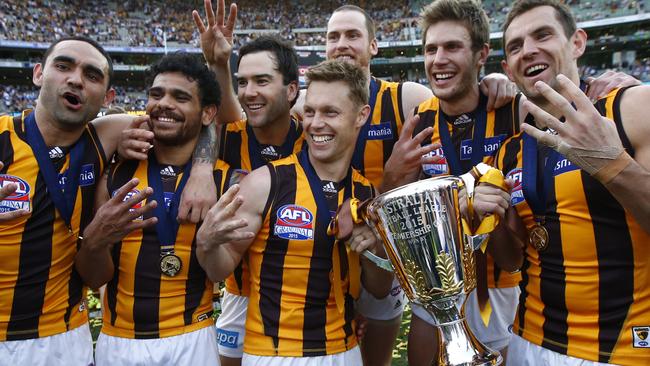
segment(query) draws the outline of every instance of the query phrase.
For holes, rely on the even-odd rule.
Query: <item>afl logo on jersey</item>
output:
[[[313,214],[304,207],[291,204],[279,208],[276,215],[277,219],[275,225],[274,234],[283,239],[296,240],[306,240],[313,239]]]
[[[448,168],[446,159],[442,148],[439,148],[425,155],[426,156],[440,156],[442,159],[434,164],[422,164],[422,169],[424,173],[430,176],[434,176],[444,174],[448,174]]]
[[[30,211],[30,205],[29,194],[31,189],[27,182],[18,177],[10,175],[4,175],[0,174],[0,189],[12,183],[17,185],[17,189],[11,194],[0,201],[0,213],[9,212],[19,210],[25,210]]]
[[[140,192],[139,190],[135,189],[134,189],[129,192],[126,195],[123,200],[123,203],[127,201],[132,197]],[[140,201],[136,203],[129,209],[129,212],[132,212],[137,209],[142,207],[143,205],[143,201]],[[142,220],[143,216],[141,214],[140,216],[135,219],[137,220]],[[114,196],[117,192],[117,190],[113,192],[112,196]],[[157,204],[161,204],[160,202]]]
[[[507,173],[506,178],[514,181],[514,185],[511,191],[511,205],[516,205],[520,203],[525,200],[522,183],[523,181],[523,173],[521,168],[516,168]]]

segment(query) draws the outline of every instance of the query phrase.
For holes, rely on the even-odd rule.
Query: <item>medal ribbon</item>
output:
[[[536,222],[541,225],[546,212],[546,202],[548,190],[554,183],[553,170],[558,161],[563,158],[561,154],[550,148],[545,148],[546,154],[543,155],[545,162],[542,168],[538,167],[538,144],[536,139],[523,132],[523,155],[522,168],[523,172],[522,185],[524,196],[532,211]],[[581,80],[579,87],[584,92],[588,89],[588,84]],[[526,122],[534,126],[534,118],[529,114],[526,118]],[[538,175],[541,171],[543,175],[541,180]]]
[[[379,82],[374,77],[370,77],[369,98],[370,113],[366,121],[359,132],[351,165],[360,171],[364,171],[364,158],[368,132],[372,124],[373,114],[375,110],[375,107],[380,86]]]
[[[70,154],[69,167],[65,174],[66,178],[63,187],[59,183],[58,175],[52,162],[49,157],[48,150],[42,135],[36,123],[35,117],[35,113],[31,113],[24,119],[24,123],[27,141],[31,148],[38,163],[42,175],[45,181],[48,193],[53,203],[69,230],[72,230],[71,225],[71,221],[76,201],[78,186],[79,188],[79,177],[87,141],[85,134],[82,134],[80,138],[73,144],[70,150]]]
[[[322,191],[321,181],[310,162],[309,159],[308,149],[299,153],[299,162],[305,172],[317,206],[317,218],[321,219],[325,217],[332,219],[325,195]],[[339,313],[343,313],[345,304],[342,285],[341,270],[341,262],[339,245],[342,245],[332,236],[328,235],[328,243],[318,243],[314,242],[314,245],[324,245],[332,243],[333,248],[332,257],[332,265],[333,289],[336,303]],[[360,280],[359,262],[358,257],[349,256],[348,264],[349,268],[348,275],[350,283],[350,289],[358,289],[358,285],[353,283]],[[348,172],[343,181],[344,192],[343,197],[343,201],[352,197],[352,170],[349,166]],[[354,273],[355,278],[351,277]],[[353,295],[352,291],[349,292]]]
[[[251,170],[254,170],[267,164],[261,157],[261,153],[262,149],[260,144],[256,138],[252,127],[247,123],[246,126],[248,137],[248,150],[251,163]],[[295,142],[298,139],[296,122],[292,118],[290,122],[290,128],[283,144],[278,149],[278,153],[281,158],[292,155]]]
[[[442,148],[449,167],[450,173],[453,175],[459,176],[465,173],[460,162],[458,150],[454,145],[448,128],[447,117],[439,104],[438,112],[435,117],[435,122],[438,127]],[[485,98],[481,93],[478,106],[474,111],[475,119],[473,129],[471,165],[474,166],[483,161],[484,153],[484,144],[487,120],[486,101],[482,100]]]
[[[164,198],[164,192],[162,180],[160,173],[161,167],[157,161],[155,154],[151,149],[147,169],[148,184],[152,187],[153,191],[151,198],[158,203],[154,211],[154,213],[158,220],[156,226],[156,230],[161,247],[161,253],[163,252],[162,247],[173,247],[178,231],[180,225],[177,219],[180,197],[186,183],[189,178],[192,165],[192,158],[185,164],[180,181],[177,185],[171,201],[169,210],[167,210]]]

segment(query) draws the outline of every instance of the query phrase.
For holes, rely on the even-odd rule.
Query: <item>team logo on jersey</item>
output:
[[[11,183],[17,184],[17,190],[0,201],[0,213],[4,213],[19,210],[25,210],[30,211],[30,203],[29,194],[31,189],[27,182],[16,176],[0,174],[0,188],[1,188]]]
[[[237,349],[238,347],[239,332],[234,331],[230,331],[218,328],[217,327],[218,339],[218,345],[229,348]]]
[[[398,286],[393,287],[390,291],[390,295],[394,297],[399,295],[402,291],[401,286],[398,285]]]
[[[434,164],[422,164],[422,168],[424,173],[430,176],[440,175],[448,173],[448,168],[446,159],[442,148],[439,148],[425,155],[426,156],[439,156],[443,159]]]
[[[577,170],[580,168],[567,159],[565,158],[561,158],[556,164],[553,170],[553,175],[556,176],[572,171]]]
[[[505,139],[506,135],[502,134],[497,136],[490,137],[486,137],[484,141],[483,150],[483,156],[494,156],[498,150],[501,144]],[[471,139],[461,140],[460,151],[460,160],[471,160],[472,156],[473,147],[472,146],[473,140]]]
[[[83,187],[84,186],[89,186],[95,184],[95,179],[94,164],[86,164],[81,167],[81,171],[79,175],[79,185]],[[67,175],[69,171],[68,169],[62,173],[59,173],[58,177],[60,189],[64,191],[67,183]]]
[[[81,171],[79,178],[79,185],[82,186],[86,186],[93,185],[95,182],[94,164],[86,164],[82,166]]]
[[[313,239],[314,232],[312,223],[314,217],[312,213],[304,207],[291,204],[279,208],[277,212],[277,219],[275,225],[274,234],[283,239],[296,240],[306,240]]]
[[[650,326],[644,326],[640,327],[632,327],[633,337],[633,348],[650,348],[650,341],[649,337],[650,333]]]
[[[170,211],[171,207],[171,204],[174,197],[174,193],[172,192],[163,192],[163,197],[166,211]]]
[[[123,200],[123,202],[125,202],[135,195],[139,193],[140,191],[136,189],[132,189],[131,191],[127,193]],[[143,207],[143,201],[139,201],[129,209],[129,212],[132,212],[139,208]],[[143,218],[142,214],[140,216],[136,218],[138,220],[142,220]],[[115,190],[112,195],[113,197],[117,192],[117,190]]]
[[[391,126],[391,122],[383,122],[385,123],[373,124],[370,125],[367,134],[367,140],[382,140],[391,139],[393,136],[393,132]]]
[[[513,180],[514,185],[511,191],[511,205],[517,205],[525,200],[523,189],[523,173],[521,168],[515,168],[506,174],[506,178]]]

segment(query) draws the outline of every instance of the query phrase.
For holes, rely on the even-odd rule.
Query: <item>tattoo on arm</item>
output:
[[[211,123],[210,125],[202,127],[193,155],[193,164],[201,163],[205,163],[213,165],[217,159],[219,143],[217,136],[217,129],[215,123]]]

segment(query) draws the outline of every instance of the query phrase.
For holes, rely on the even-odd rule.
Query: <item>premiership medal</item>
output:
[[[176,276],[180,271],[182,267],[182,262],[180,258],[173,253],[168,253],[161,256],[160,261],[160,269],[162,273],[170,277]]]
[[[542,251],[546,249],[548,245],[549,237],[548,230],[547,232],[546,228],[539,223],[538,223],[529,231],[529,243],[538,251]]]

